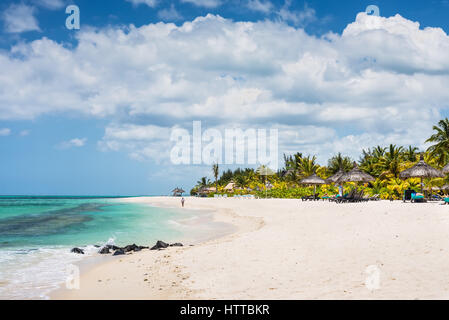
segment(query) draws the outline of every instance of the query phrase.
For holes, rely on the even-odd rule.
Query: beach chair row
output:
[[[240,199],[255,199],[255,196],[253,195],[233,195],[232,199],[233,198]],[[228,195],[226,194],[222,195],[216,194],[214,194],[214,198],[228,198]]]
[[[348,194],[346,194],[340,197],[341,196],[332,197],[327,200],[332,201],[338,203],[359,202],[376,201],[380,200],[380,198],[378,194],[377,194],[373,196],[365,196],[363,191],[359,191],[353,190]]]

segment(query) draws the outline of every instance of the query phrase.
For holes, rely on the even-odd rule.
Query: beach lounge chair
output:
[[[350,194],[346,194],[341,197],[340,197],[335,201],[338,203],[349,202],[353,200],[354,199],[354,195],[356,191],[355,189],[352,190],[348,193]]]
[[[341,196],[338,194],[334,196],[329,198],[329,201],[337,202]],[[347,196],[347,194],[343,195],[346,196]]]
[[[403,201],[404,202],[406,202],[408,200],[412,201],[412,194],[416,193],[416,191],[412,189],[406,189],[408,190],[404,190]]]
[[[425,197],[424,199],[424,195],[419,194],[415,193],[412,193],[411,196],[411,202],[426,202]]]
[[[364,192],[362,191],[358,191],[360,192],[355,192],[354,197],[351,202],[360,202],[364,201],[363,196],[364,198]]]
[[[430,196],[429,199],[431,201],[444,201],[444,198],[441,196],[437,194],[434,194]]]

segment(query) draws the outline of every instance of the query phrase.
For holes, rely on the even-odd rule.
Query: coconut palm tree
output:
[[[348,156],[344,156],[343,157],[341,153],[339,153],[328,160],[328,169],[329,173],[334,174],[340,170],[342,170],[346,172],[352,169],[353,165],[353,161]]]
[[[235,175],[234,181],[236,186],[241,188],[245,188],[248,182],[246,175],[240,174],[236,176]]]
[[[302,158],[298,164],[298,168],[300,173],[302,177],[307,177],[313,174],[319,169],[319,165],[316,162],[316,156],[307,156]]]
[[[218,184],[219,168],[218,163],[214,163],[212,167],[213,175],[215,179],[215,183],[216,191],[218,191]]]
[[[417,147],[413,147],[410,145],[407,149],[403,151],[403,159],[406,161],[412,162],[416,162],[417,160],[417,155],[418,149]]]
[[[448,117],[444,119],[439,121],[437,126],[433,126],[434,134],[429,138],[425,141],[428,142],[435,143],[426,150],[430,152],[431,156],[437,158],[437,163],[440,165],[444,165],[448,162],[449,158],[449,122]]]
[[[198,182],[197,180],[197,185],[199,188],[206,187],[210,184],[210,180],[206,177],[202,177]]]
[[[376,165],[382,171],[381,175],[384,176],[389,174],[394,176],[394,178],[398,178],[399,173],[402,171],[401,161],[403,148],[402,146],[398,147],[395,145],[391,144],[387,150],[382,157],[381,157]]]
[[[382,146],[378,146],[373,149],[373,153],[372,153],[374,157],[374,158],[379,159],[384,156],[385,153],[387,148],[381,147]]]

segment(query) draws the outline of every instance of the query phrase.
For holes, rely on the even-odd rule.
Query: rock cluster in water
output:
[[[72,249],[71,252],[74,253],[80,254],[84,254],[84,251],[81,249],[76,247]]]
[[[131,244],[124,247],[120,247],[113,245],[106,245],[101,247],[96,245],[96,247],[101,249],[97,252],[100,254],[110,254],[113,250],[113,256],[120,255],[124,255],[127,253],[137,252],[150,247],[146,246],[139,246],[135,244]],[[169,247],[180,247],[184,245],[181,243],[177,243],[169,244],[159,240],[150,250],[160,250],[165,249]],[[72,248],[71,253],[84,254],[83,250],[79,248]]]

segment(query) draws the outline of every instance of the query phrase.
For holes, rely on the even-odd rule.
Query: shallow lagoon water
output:
[[[133,243],[150,246],[157,240],[174,241],[185,239],[195,239],[194,231],[198,229],[198,238],[211,238],[215,228],[219,229],[219,223],[215,226],[209,223],[194,227],[182,222],[194,219],[204,220],[207,215],[197,216],[198,212],[186,210],[161,208],[140,204],[122,202],[117,198],[103,197],[0,197],[0,299],[45,299],[47,294],[66,279],[68,266],[96,253],[98,249],[93,245],[103,245],[108,242],[121,246]],[[69,252],[72,247],[81,247],[86,251],[86,255],[77,255]]]

